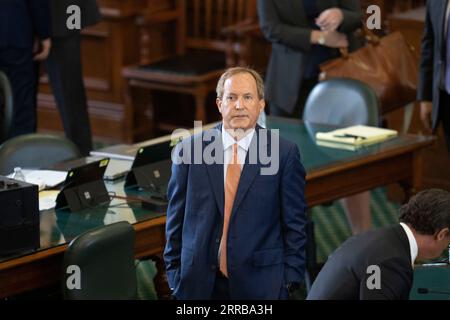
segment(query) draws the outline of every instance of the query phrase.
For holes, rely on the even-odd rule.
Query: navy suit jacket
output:
[[[443,0],[439,1],[427,1],[427,11],[424,31],[421,48],[421,57],[417,100],[422,101],[433,101],[432,120],[432,127],[435,131],[439,122],[440,92],[445,74],[446,62],[446,40],[444,31],[448,0]]]
[[[0,0],[0,48],[8,47],[23,48],[32,48],[34,37],[36,35],[41,39],[45,39],[50,37],[51,27],[49,4],[48,0]]]
[[[270,299],[287,298],[286,282],[302,282],[305,268],[305,241],[306,205],[304,196],[305,178],[305,171],[300,161],[300,153],[296,145],[276,135],[279,139],[279,171],[273,175],[261,175],[260,169],[268,166],[259,158],[255,165],[248,159],[253,147],[260,148],[264,129],[257,127],[248,152],[241,176],[230,220],[227,244],[229,284],[231,299]],[[223,161],[222,164],[173,164],[171,177],[168,188],[169,205],[167,213],[166,232],[167,241],[164,256],[169,284],[173,291],[173,295],[179,299],[210,299],[212,293],[218,265],[218,253],[223,226],[224,196],[224,184]],[[184,148],[192,153],[194,149],[195,139],[202,139],[206,134],[215,137],[206,142],[200,141],[201,150],[206,150],[217,143],[223,160],[223,148],[221,136],[221,126],[214,129],[207,130],[194,138],[189,138],[178,144],[177,152]],[[265,145],[270,151],[275,139],[266,139]]]

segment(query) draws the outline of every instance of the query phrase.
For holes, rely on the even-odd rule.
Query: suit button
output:
[[[441,61],[440,59],[438,62],[439,65],[442,65],[443,63],[442,59]]]
[[[220,243],[220,239],[218,237],[215,241],[217,244]]]
[[[211,268],[212,271],[216,271],[217,267],[214,265],[212,265]]]

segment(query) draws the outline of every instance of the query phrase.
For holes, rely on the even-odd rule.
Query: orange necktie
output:
[[[231,163],[228,164],[226,176],[225,191],[224,218],[223,231],[220,246],[220,271],[226,276],[228,276],[227,267],[227,237],[229,222],[234,201],[238,186],[241,173],[241,167],[238,160],[238,156],[237,151],[238,146],[235,142],[233,145],[233,154]]]

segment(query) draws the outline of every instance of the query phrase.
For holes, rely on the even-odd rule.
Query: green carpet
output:
[[[328,256],[344,241],[351,236],[351,230],[345,214],[344,210],[339,201],[335,201],[331,206],[317,206],[312,209],[312,215],[315,226],[315,234],[317,249],[317,262],[325,262]],[[372,225],[375,228],[381,227],[397,223],[399,204],[388,201],[384,188],[379,188],[371,191],[371,203]]]

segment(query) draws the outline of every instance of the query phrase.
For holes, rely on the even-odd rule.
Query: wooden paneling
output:
[[[171,6],[172,0],[99,0],[103,19],[99,24],[82,31],[82,54],[84,78],[87,93],[90,118],[93,134],[96,139],[112,142],[132,141],[127,129],[128,118],[134,116],[134,112],[126,110],[124,89],[125,83],[121,73],[124,66],[138,63],[139,57],[139,34],[136,19],[139,14],[145,10],[149,10],[156,13],[166,10]],[[62,126],[53,96],[45,74],[41,77],[38,98],[38,125],[39,131],[62,131]],[[157,40],[170,36],[169,30],[155,29],[149,37],[149,41]],[[155,59],[164,54],[164,47],[156,45],[151,47],[156,49],[146,55],[151,59]],[[145,127],[146,123],[146,116],[141,114],[135,125]]]
[[[422,186],[425,188],[437,187],[450,190],[450,154],[446,146],[445,139],[442,127],[440,127],[437,133],[437,143],[432,147],[425,150],[423,156],[424,168],[423,181]],[[404,35],[407,42],[420,52],[420,45],[424,27],[424,22],[426,13],[425,6],[408,11],[391,15],[389,21],[390,31],[400,31]],[[416,103],[409,132],[419,134],[424,132],[420,119],[420,109],[418,103]],[[403,123],[403,110],[399,110],[389,115],[389,126],[396,129],[401,130]]]

